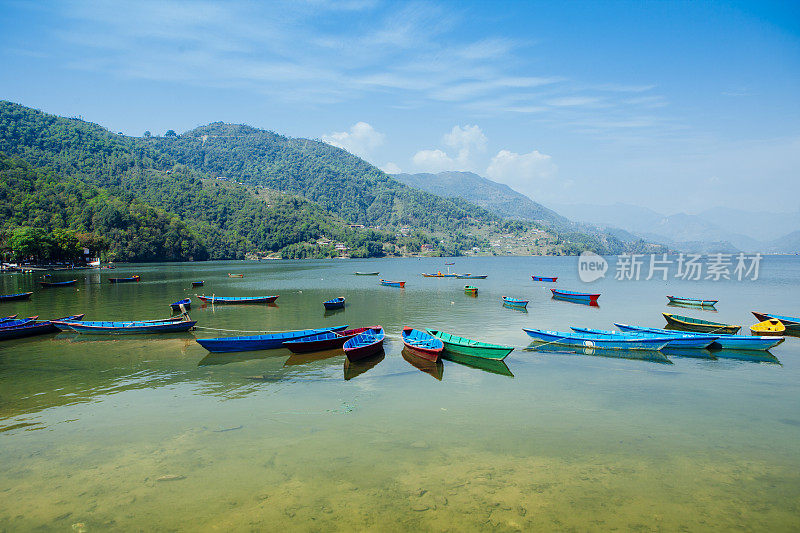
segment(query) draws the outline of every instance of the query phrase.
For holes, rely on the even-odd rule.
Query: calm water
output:
[[[278,330],[345,324],[356,326],[383,324],[388,334],[384,358],[371,366],[346,367],[340,351],[300,357],[283,350],[210,356],[194,338],[234,334],[208,330],[162,336],[110,338],[62,334],[0,343],[0,530],[246,530],[285,527],[302,530],[631,530],[730,530],[787,531],[800,529],[800,339],[790,337],[767,357],[639,359],[525,351],[529,339],[520,328],[567,329],[570,324],[609,328],[616,321],[663,327],[661,312],[673,312],[730,323],[752,325],[751,309],[800,316],[800,258],[765,258],[757,282],[619,281],[605,279],[588,286],[577,281],[576,258],[457,258],[454,270],[490,274],[487,280],[425,279],[419,273],[446,269],[441,259],[129,265],[101,273],[77,273],[78,287],[43,290],[34,287],[38,275],[0,275],[0,294],[35,290],[32,301],[0,304],[0,313],[54,317],[85,311],[88,319],[148,319],[166,316],[169,303],[193,294],[240,295],[279,294],[277,306],[201,307],[195,297],[191,314],[201,327],[234,330]],[[398,334],[403,325],[428,327],[519,347],[506,359],[512,377],[448,362],[423,372],[403,358]],[[530,274],[559,275],[559,287],[601,291],[599,308],[551,300],[548,284],[532,283]],[[719,298],[716,313],[666,307],[666,294]],[[405,290],[378,286],[377,278],[351,275],[356,271],[380,271],[383,278],[408,280]],[[527,314],[500,306],[501,295],[530,298]],[[320,301],[342,295],[348,299],[345,311],[325,314]],[[106,278],[140,274],[142,282],[113,286]],[[463,294],[465,281],[480,287],[477,299]],[[205,288],[189,289],[195,279],[205,279]],[[244,272],[244,279],[228,279],[227,272]]]

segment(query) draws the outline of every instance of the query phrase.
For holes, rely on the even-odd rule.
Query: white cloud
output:
[[[437,149],[435,150],[423,150],[419,151],[413,156],[412,160],[414,164],[418,169],[429,172],[438,172],[451,170],[455,170],[456,164],[454,160],[449,157],[446,153]]]
[[[431,172],[450,170],[476,170],[473,161],[473,154],[485,151],[488,140],[478,125],[456,126],[442,137],[442,144],[454,151],[454,156],[440,149],[422,150],[413,155],[412,161],[417,168]]]
[[[463,151],[468,158],[469,153],[473,148],[479,151],[485,150],[488,139],[477,125],[467,125],[462,127],[458,126],[454,126],[450,133],[445,134],[442,140],[445,145],[459,151],[459,157]]]
[[[401,168],[393,162],[388,162],[379,169],[388,174],[397,174],[402,172]]]
[[[543,185],[549,184],[553,179],[557,171],[557,167],[549,155],[543,154],[536,150],[523,154],[514,153],[508,150],[501,150],[492,159],[486,171],[486,175],[491,179],[506,184],[519,191],[532,197],[539,197],[546,196]]]
[[[375,148],[383,144],[386,135],[375,130],[370,124],[363,122],[358,122],[352,126],[348,132],[334,132],[328,135],[323,135],[322,140],[327,143],[346,150],[361,157],[365,157]]]

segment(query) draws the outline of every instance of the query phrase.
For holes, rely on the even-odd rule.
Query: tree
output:
[[[144,132],[144,138],[151,138],[152,135],[150,131],[148,130]]]
[[[167,137],[177,137],[177,135],[175,131],[171,129],[169,130],[167,130],[164,136]]]
[[[44,231],[38,228],[26,227],[20,227],[13,230],[9,242],[10,247],[14,256],[17,260],[32,258],[36,259],[42,256],[45,251],[46,244]]]

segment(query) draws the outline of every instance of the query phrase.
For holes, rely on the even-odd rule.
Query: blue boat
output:
[[[52,321],[56,327],[62,331],[71,331],[83,334],[101,334],[105,335],[136,334],[170,333],[187,331],[194,327],[196,321],[185,320],[151,321],[95,321],[79,322],[66,320]]]
[[[530,300],[519,299],[511,297],[502,296],[503,303],[510,306],[515,307],[519,307],[526,308]]]
[[[380,282],[381,285],[400,288],[404,288],[405,282],[406,281],[397,281],[385,280],[381,279]]]
[[[173,303],[169,305],[173,311],[179,312],[182,310],[181,307],[182,305],[184,309],[191,309],[191,298],[186,298]]]
[[[10,320],[0,322],[0,329],[15,327],[30,323],[35,321],[37,317],[27,317],[29,318]]]
[[[283,346],[287,348],[294,353],[304,353],[331,350],[341,348],[346,341],[368,329],[363,327],[350,330],[338,331],[331,331],[297,339],[283,342]]]
[[[205,303],[218,304],[258,304],[265,303],[269,304],[274,302],[279,297],[278,295],[270,296],[244,297],[227,297],[212,295],[213,296],[197,295],[198,298]]]
[[[700,349],[709,348],[718,337],[713,335],[680,335],[669,341],[666,348],[679,348]],[[658,335],[642,332],[632,332],[624,333],[619,331],[574,327],[570,328],[577,333],[586,333],[600,335],[606,335],[612,337],[617,337],[622,336],[626,337],[635,336],[654,337]]]
[[[358,361],[376,355],[382,351],[382,347],[385,337],[385,332],[381,326],[374,326],[346,341],[343,346],[344,351],[348,361]]]
[[[347,329],[347,325],[342,326],[302,330],[289,331],[277,333],[258,335],[211,338],[203,339],[195,339],[199,344],[209,351],[218,353],[229,352],[236,352],[275,349],[283,347],[283,342],[333,331],[341,331]]]
[[[16,315],[12,315],[0,318],[0,323],[16,319],[18,315],[14,314]]]
[[[344,308],[345,304],[345,297],[338,297],[333,299],[323,302],[324,308],[327,310],[331,310],[340,309]]]
[[[732,350],[768,350],[784,341],[784,337],[753,336],[749,336],[725,334],[720,334],[714,333],[717,338],[712,344],[710,348],[718,348]],[[614,323],[618,328],[625,332],[643,332],[658,335],[669,335],[676,336],[691,335],[702,336],[708,334],[669,330],[658,328],[650,328],[627,325],[628,324]]]
[[[599,335],[584,333],[583,334],[523,328],[526,333],[534,339],[548,343],[577,347],[634,350],[659,350],[667,345],[672,337],[667,336],[659,337],[629,336],[610,337],[606,335]]]
[[[444,348],[444,344],[442,340],[425,331],[423,331],[409,327],[404,327],[401,334],[402,340],[405,346],[418,356],[433,362],[438,361]]]
[[[58,332],[60,330],[54,325],[54,321],[39,321],[33,320],[17,326],[0,328],[0,340],[8,340]],[[81,320],[85,315],[81,314],[62,318],[58,320],[70,320],[74,321]]]
[[[564,300],[596,306],[597,305],[597,301],[600,295],[599,293],[585,293],[573,291],[557,289],[550,289],[554,298]]]
[[[192,287],[199,287],[204,285],[204,281],[202,280],[200,281],[192,281],[191,283]]]
[[[0,295],[0,302],[7,301],[13,301],[26,300],[30,298],[33,292],[28,292],[24,293],[20,293],[5,295]]]
[[[39,282],[42,288],[51,288],[76,285],[77,279],[72,279],[74,280],[62,281],[60,282],[42,281]]]

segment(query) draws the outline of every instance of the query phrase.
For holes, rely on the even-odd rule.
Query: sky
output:
[[[0,98],[63,116],[76,116],[128,135],[161,134],[171,128],[179,133],[214,121],[248,124],[290,136],[314,138],[345,148],[388,172],[472,171],[513,188],[546,205],[630,203],[662,212],[698,212],[710,207],[796,211],[800,194],[800,2],[647,2],[468,2],[400,2],[373,0],[244,2],[166,1],[107,2],[75,0],[23,2],[0,0]]]

